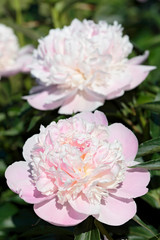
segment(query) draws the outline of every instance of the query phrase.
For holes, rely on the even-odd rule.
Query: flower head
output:
[[[27,46],[20,49],[17,37],[16,36],[11,28],[4,25],[5,24],[0,24],[0,76],[10,76],[15,74],[19,72],[25,72],[29,71],[29,67],[28,64],[30,64],[32,57],[33,47],[31,46]]]
[[[32,106],[41,110],[45,110],[54,109],[61,106],[58,113],[69,114],[81,111],[91,111],[104,104],[105,99],[112,99],[123,95],[125,90],[129,90],[134,88],[142,82],[153,68],[155,67],[138,65],[147,58],[148,54],[147,50],[143,56],[136,57],[129,60],[128,56],[132,51],[133,47],[129,40],[128,36],[122,36],[122,27],[116,21],[112,26],[101,20],[97,25],[92,21],[85,20],[82,22],[76,19],[72,21],[70,26],[66,26],[62,29],[54,29],[50,30],[49,35],[39,40],[39,46],[34,52],[34,59],[31,68],[31,73],[37,80],[39,85],[31,90],[31,95],[26,97],[25,97]]]
[[[136,205],[132,198],[140,196],[148,192],[146,187],[150,178],[149,174],[146,170],[138,168],[128,168],[135,164],[134,159],[136,155],[138,145],[136,137],[131,131],[121,124],[116,123],[108,126],[107,120],[102,112],[97,111],[93,114],[89,112],[78,114],[71,118],[65,120],[61,120],[57,123],[53,122],[45,128],[41,125],[40,133],[35,135],[28,139],[24,146],[23,154],[26,161],[14,162],[6,171],[6,175],[8,186],[22,198],[27,202],[34,204],[34,210],[39,217],[53,224],[57,225],[68,226],[77,224],[85,219],[90,215],[92,215],[101,222],[112,225],[120,225],[132,218],[136,212]]]

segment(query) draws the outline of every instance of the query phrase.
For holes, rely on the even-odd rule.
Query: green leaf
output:
[[[148,193],[143,196],[142,195],[142,199],[149,203],[152,207],[159,209],[160,209],[160,188],[156,189],[154,189],[149,191]]]
[[[160,234],[156,235],[156,236],[149,239],[150,240],[160,240]]]
[[[154,101],[156,102],[151,102],[141,105],[138,106],[144,109],[159,113],[160,113],[160,101]]]
[[[138,157],[136,158],[144,156],[146,155],[155,153],[160,152],[160,137],[156,138],[155,138],[147,141],[141,144],[140,146],[136,157]]]
[[[6,204],[1,204],[0,207],[0,229],[14,227],[14,224],[12,220],[12,216],[17,213],[18,210],[16,206],[10,203],[4,203]]]
[[[146,230],[148,231],[148,235],[153,236],[151,237],[155,237],[157,233],[156,230],[151,229],[151,227],[146,224],[136,215],[133,217],[133,220],[141,226]]]
[[[160,136],[160,117],[158,113],[151,113],[150,120],[149,118],[150,126],[150,134],[152,138],[156,138]]]
[[[93,229],[87,232],[83,233],[82,233],[79,235],[75,236],[75,238],[73,239],[78,240],[100,240],[100,234],[98,229],[96,228],[97,229]]]
[[[149,231],[144,228],[140,226],[131,226],[130,228],[129,237],[128,235],[128,240],[148,240],[153,237],[153,234],[148,232]],[[153,230],[153,227],[152,228]]]
[[[99,231],[94,224],[94,218],[91,216],[89,217],[84,221],[77,226],[75,228],[74,232],[75,236],[74,240],[100,240],[100,233]]]
[[[145,168],[149,170],[160,170],[160,158],[159,158],[157,159],[156,159],[149,161],[138,164],[134,166],[131,167],[133,168],[137,167],[140,168]]]
[[[30,131],[38,122],[42,117],[41,115],[37,116],[33,116],[33,118],[32,118],[28,127],[27,131]]]

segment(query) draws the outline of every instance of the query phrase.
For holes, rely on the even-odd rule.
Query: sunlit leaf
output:
[[[155,112],[160,113],[160,101],[154,101],[156,102],[151,102],[143,104],[144,105],[139,105],[140,108],[141,106],[141,108],[149,110]]]
[[[149,236],[155,237],[155,236],[157,233],[158,232],[154,229],[153,229],[142,221],[136,214],[133,218],[133,220],[141,226],[142,226],[142,228],[146,230],[148,232],[148,236],[151,235]]]
[[[160,152],[160,137],[154,139],[152,139],[145,142],[140,145],[137,155],[137,157],[141,157],[149,154]]]
[[[100,240],[100,235],[99,231],[95,225],[94,222],[94,218],[90,216],[91,217],[89,217],[84,221],[75,227],[75,229],[74,233],[75,237],[74,240]]]
[[[154,189],[149,191],[148,193],[143,196],[142,195],[142,199],[143,199],[151,205],[152,207],[160,209],[160,188],[156,189]]]
[[[29,125],[27,131],[30,131],[38,122],[42,117],[41,115],[37,115],[39,116],[34,116],[31,120]]]
[[[149,170],[160,170],[160,158],[156,159],[149,161],[141,163],[138,164],[133,167],[133,168],[136,167],[145,168]]]

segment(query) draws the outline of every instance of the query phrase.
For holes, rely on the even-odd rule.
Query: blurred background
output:
[[[65,25],[69,25],[74,18],[83,19],[91,19],[95,21],[104,20],[111,24],[116,20],[124,26],[124,34],[128,34],[134,47],[133,55],[143,54],[145,50],[149,50],[150,54],[145,64],[157,66],[157,69],[150,73],[147,79],[137,88],[126,93],[120,98],[106,102],[104,106],[98,109],[105,113],[110,123],[115,122],[121,122],[131,129],[136,135],[141,143],[149,139],[159,137],[160,135],[160,104],[157,111],[147,108],[145,104],[149,102],[160,102],[160,73],[159,69],[160,63],[160,0],[86,0],[84,1],[72,0],[0,0],[0,22],[12,27],[19,40],[20,45],[32,44],[35,48],[38,43],[38,39],[44,37],[51,28],[61,28]],[[6,167],[15,161],[22,160],[22,148],[26,139],[38,132],[40,124],[47,125],[53,120],[57,120],[67,116],[59,116],[57,110],[45,112],[39,111],[30,107],[26,101],[21,96],[28,95],[30,88],[35,85],[34,79],[28,74],[19,74],[8,78],[2,77],[0,81],[0,183],[0,240],[6,240],[27,239],[36,240],[73,239],[73,228],[65,228],[55,227],[43,221],[36,216],[33,211],[33,206],[25,203],[15,194],[8,189],[4,175]],[[150,190],[148,194],[141,198],[136,199],[138,206],[138,215],[149,227],[151,231],[147,231],[147,229],[140,226],[132,220],[120,227],[113,227],[105,226],[108,231],[114,240],[126,239],[131,240],[135,240],[158,239],[153,237],[153,233],[156,234],[160,231],[159,213],[160,214],[160,172],[155,170],[151,171],[152,179],[149,186]],[[152,159],[159,157],[159,153],[152,155]],[[149,160],[148,156],[145,160]]]

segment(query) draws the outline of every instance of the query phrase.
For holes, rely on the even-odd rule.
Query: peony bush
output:
[[[73,0],[49,1],[16,0],[14,1],[0,1],[0,79],[0,193],[0,240],[11,240],[63,240],[151,240],[160,238],[158,217],[160,212],[159,196],[160,192],[159,178],[160,162],[160,100],[160,80],[158,72],[159,60],[159,38],[157,34],[159,27],[158,14],[160,10],[158,2],[153,0],[145,1],[115,0],[109,1],[87,0],[82,2]]]

